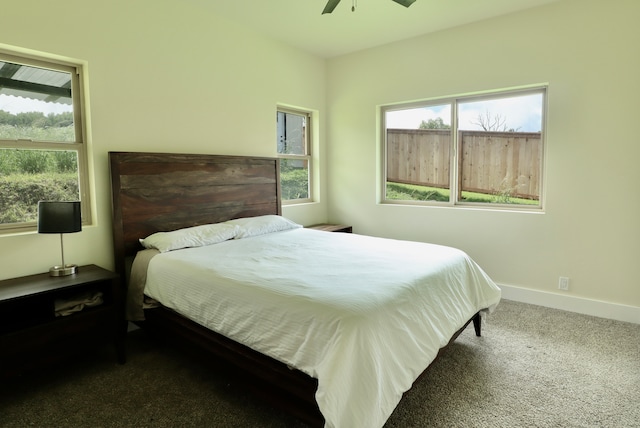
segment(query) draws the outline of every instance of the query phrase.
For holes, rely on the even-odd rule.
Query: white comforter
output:
[[[149,265],[145,294],[182,314],[211,329],[298,369],[318,379],[317,402],[328,427],[382,427],[405,392],[457,330],[479,310],[493,309],[500,299],[500,290],[480,268],[463,251],[443,246],[305,229],[295,229],[201,247],[163,253],[154,257]]]

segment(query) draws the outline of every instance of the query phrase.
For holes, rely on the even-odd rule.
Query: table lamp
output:
[[[77,265],[71,264],[65,265],[63,241],[63,234],[78,232],[82,230],[82,225],[80,201],[66,201],[62,202],[56,201],[38,201],[38,233],[59,233],[62,256],[62,265],[51,267],[49,271],[50,276],[65,276],[77,273]]]

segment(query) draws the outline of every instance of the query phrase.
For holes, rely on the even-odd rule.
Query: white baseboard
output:
[[[502,297],[505,299],[573,312],[604,318],[633,323],[640,324],[640,307],[631,306],[607,302],[588,299],[572,296],[524,288],[502,284],[498,284],[502,291]]]

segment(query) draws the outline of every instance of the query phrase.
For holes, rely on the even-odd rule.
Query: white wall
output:
[[[640,323],[640,264],[637,259],[640,255],[640,168],[636,167],[640,156],[638,95],[640,91],[640,58],[638,54],[640,2],[633,0],[565,0],[558,3],[328,60],[328,71],[329,211],[332,220],[353,225],[356,232],[381,236],[439,243],[464,248],[506,291],[536,291],[541,303],[563,302],[569,296],[579,298],[576,302],[594,301],[612,303],[614,308],[631,308]],[[501,212],[455,208],[435,208],[377,205],[377,183],[380,147],[376,107],[385,104],[541,83],[549,83],[544,213]],[[559,275],[572,278],[568,294],[557,290]],[[579,303],[570,309],[581,311]]]
[[[157,151],[272,156],[276,153],[275,105],[282,103],[313,109],[321,116],[325,109],[325,61],[266,39],[218,18],[208,11],[206,2],[197,2],[190,8],[179,2],[158,2],[151,0],[92,2],[81,0],[60,0],[49,2],[37,0],[22,0],[2,5],[0,40],[3,44],[88,61],[92,159],[93,167],[96,226],[86,227],[81,233],[65,235],[65,261],[81,264],[95,263],[107,268],[112,268],[111,207],[107,157],[107,151]],[[42,272],[60,261],[59,239],[55,236],[32,233],[18,236],[0,236],[0,279]],[[325,221],[327,216],[326,202],[285,209],[285,215],[304,224]],[[321,136],[316,148],[322,157],[325,143]]]

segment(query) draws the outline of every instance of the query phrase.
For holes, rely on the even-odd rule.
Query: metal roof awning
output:
[[[72,105],[71,82],[71,75],[65,72],[24,65],[0,61],[0,95],[9,95],[48,102],[52,102],[62,104]]]

